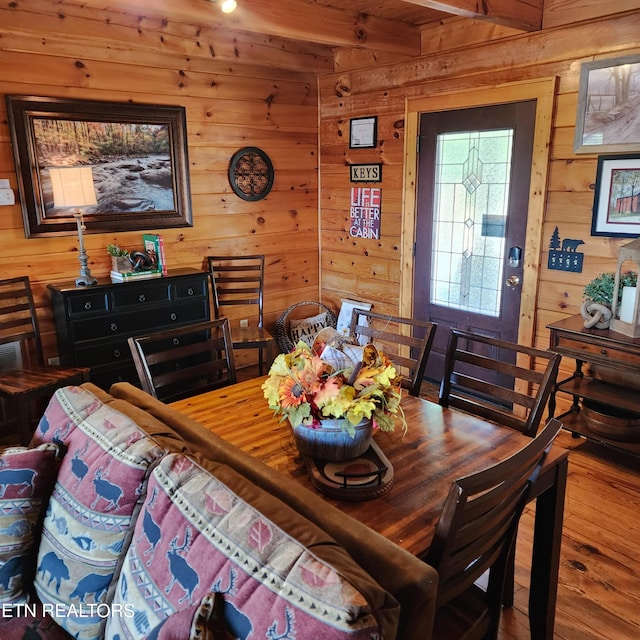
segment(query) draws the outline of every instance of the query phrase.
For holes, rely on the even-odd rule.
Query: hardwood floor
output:
[[[554,639],[560,640],[637,640],[640,636],[640,572],[637,567],[640,553],[640,460],[629,455],[617,453],[581,438],[575,440],[568,432],[561,432],[557,443],[571,450],[565,509]],[[533,506],[522,517],[518,540],[516,563],[516,597],[514,609],[503,611],[500,640],[529,638],[526,615],[533,518]]]
[[[570,449],[568,484],[566,494],[554,640],[639,640],[640,631],[640,458],[618,452],[562,431],[557,438],[558,445]],[[533,525],[535,509],[534,505],[527,508],[521,519],[516,554],[516,590],[514,607],[503,611],[498,640],[526,640],[530,639],[527,610]],[[424,383],[420,395],[437,402],[437,388]]]
[[[617,452],[562,431],[556,441],[562,446],[571,450],[565,509],[554,640],[639,640],[640,633],[640,458]],[[498,640],[529,640],[527,608],[534,506],[529,506],[521,518],[516,557],[516,590],[514,607],[503,612]],[[424,383],[421,395],[437,402],[437,390]],[[238,375],[242,379],[256,375],[251,370],[245,370]]]

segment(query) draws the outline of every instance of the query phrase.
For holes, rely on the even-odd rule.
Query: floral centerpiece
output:
[[[372,422],[373,427],[386,431],[394,431],[397,419],[406,431],[406,423],[400,403],[401,397],[401,379],[391,361],[371,343],[365,346],[341,344],[336,347],[329,343],[323,344],[316,340],[312,348],[301,340],[291,353],[277,355],[262,389],[271,409],[283,420],[288,419],[293,429],[301,425],[316,429],[321,428],[323,421],[330,419],[340,419],[341,428],[353,436],[356,426],[367,420]]]

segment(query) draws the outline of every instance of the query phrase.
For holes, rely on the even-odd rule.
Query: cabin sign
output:
[[[356,237],[368,239],[380,239],[381,197],[381,188],[363,187],[351,187],[349,234],[352,237]]]

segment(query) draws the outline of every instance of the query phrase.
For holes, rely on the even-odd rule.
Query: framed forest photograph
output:
[[[628,152],[640,150],[640,55],[634,55],[585,63],[581,65],[578,108],[574,144],[574,152],[579,153]]]
[[[77,226],[70,207],[55,207],[49,169],[69,167],[91,167],[97,204],[86,209],[83,220],[88,234],[146,229],[192,226],[192,217],[189,182],[185,109],[178,106],[151,105],[9,95],[6,99],[26,237],[43,237],[60,234],[76,234]]]

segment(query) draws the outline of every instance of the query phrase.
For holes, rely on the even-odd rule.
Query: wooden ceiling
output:
[[[62,0],[61,4],[77,4],[97,10],[117,11],[149,18],[160,18],[210,26],[224,26],[239,30],[335,47],[358,47],[392,52],[403,55],[415,55],[420,52],[420,27],[453,16],[479,19],[524,31],[534,31],[541,28],[543,0],[237,0],[239,6],[233,14],[222,14],[216,0]]]

